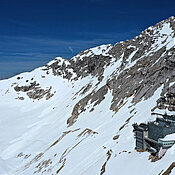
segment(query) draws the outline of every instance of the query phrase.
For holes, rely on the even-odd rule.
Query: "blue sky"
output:
[[[28,71],[45,64],[57,56],[61,56],[68,59],[75,55],[82,50],[103,44],[114,43],[123,40],[130,39],[139,34],[143,30],[150,26],[155,24],[160,21],[174,15],[175,9],[175,0],[153,0],[142,1],[132,0],[134,1],[124,0],[120,1],[114,0],[15,0],[0,0],[0,77],[8,77],[21,72]]]

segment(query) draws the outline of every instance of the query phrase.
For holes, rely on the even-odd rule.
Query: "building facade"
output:
[[[159,151],[161,147],[164,148],[168,148],[172,146],[175,142],[175,139],[174,141],[170,140],[162,140],[164,137],[170,134],[175,133],[175,115],[159,114],[153,113],[153,115],[155,114],[159,116],[160,117],[157,117],[155,121],[149,122],[147,124],[143,123],[139,124],[133,124],[135,138],[136,140],[136,145],[135,149],[138,150],[149,151],[153,153],[155,153],[155,150]]]

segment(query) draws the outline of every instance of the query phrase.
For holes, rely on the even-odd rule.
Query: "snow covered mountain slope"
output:
[[[58,57],[44,66],[27,73],[23,73],[9,79],[0,81],[0,174],[3,175],[54,175],[58,174],[63,175],[93,175],[98,174],[103,175],[113,175],[117,174],[122,175],[134,174],[153,175],[163,174],[174,161],[175,152],[175,147],[170,148],[163,158],[155,162],[151,162],[148,152],[139,153],[135,151],[135,142],[133,132],[132,124],[136,122],[146,122],[153,119],[151,116],[151,111],[163,113],[166,107],[168,113],[175,113],[175,18],[171,17],[151,27],[150,27],[133,39],[124,42],[120,42],[114,45],[102,45],[98,47],[89,49],[81,52],[70,60]],[[174,168],[171,174],[175,173]]]

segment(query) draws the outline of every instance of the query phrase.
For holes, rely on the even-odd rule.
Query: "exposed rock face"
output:
[[[51,93],[52,86],[51,86],[47,89],[45,89],[45,90],[40,87],[38,82],[37,84],[35,80],[32,84],[31,82],[30,85],[26,86],[28,85],[24,86],[18,86],[18,85],[14,87],[14,90],[18,92],[26,92],[29,98],[33,99],[34,100],[38,99],[36,100],[38,100],[44,97],[45,96],[46,96],[46,100],[47,100],[53,96],[55,94]],[[24,97],[19,98],[22,100],[23,98]]]
[[[109,81],[110,86],[113,91],[114,98],[113,99],[113,104],[111,105],[111,109],[112,109],[119,103],[120,99],[134,95],[133,102],[134,103],[135,103],[139,102],[142,98],[146,99],[150,98],[159,87],[165,83],[163,91],[165,93],[170,82],[174,82],[174,62],[171,60],[175,60],[174,54],[175,48],[173,48],[166,52],[165,53],[164,49],[161,49],[156,52],[155,55],[140,59],[134,66],[129,69],[127,69],[120,74],[117,79],[113,79]],[[164,55],[159,61],[158,59],[164,52],[167,56]],[[164,83],[166,79],[168,82]],[[122,90],[125,89],[125,91]],[[168,54],[171,53],[173,54]]]
[[[74,106],[72,113],[72,115],[67,121],[68,126],[71,126],[74,122],[75,124],[76,119],[78,118],[79,114],[85,111],[86,109],[86,107],[89,101],[91,104],[94,103],[93,107],[94,107],[98,104],[99,104],[105,99],[105,95],[106,95],[108,91],[108,87],[105,85],[96,92],[94,91],[83,98]]]
[[[14,88],[18,93],[20,91],[25,92],[29,91],[39,86],[39,83],[35,83],[37,82],[35,80],[34,82],[27,86],[23,86],[19,87],[20,86],[15,86]]]

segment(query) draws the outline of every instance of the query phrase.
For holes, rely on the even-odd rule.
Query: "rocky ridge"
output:
[[[47,67],[52,69],[54,75],[59,75],[63,74],[63,78],[66,78],[71,81],[77,80],[80,78],[84,78],[90,74],[93,77],[98,77],[98,81],[93,90],[93,91],[79,101],[75,106],[72,112],[72,116],[68,120],[68,125],[73,124],[79,114],[85,110],[85,107],[89,101],[92,103],[97,100],[99,100],[93,105],[99,104],[107,93],[108,89],[112,91],[113,98],[110,110],[117,111],[123,103],[124,98],[127,98],[133,96],[132,102],[135,104],[142,100],[142,98],[147,99],[151,97],[157,89],[163,85],[161,96],[157,101],[157,105],[153,110],[157,108],[161,109],[166,108],[162,104],[164,99],[166,95],[174,97],[175,85],[173,83],[175,79],[174,75],[175,71],[174,66],[175,68],[175,21],[174,17],[170,17],[169,19],[162,21],[154,26],[147,29],[138,36],[133,39],[123,42],[118,43],[114,46],[110,45],[104,45],[81,52],[69,61],[65,60],[62,65],[58,66],[58,61],[55,62]],[[104,78],[104,71],[109,65],[118,63],[119,65],[115,71],[114,69],[105,81],[107,83],[100,88],[96,88]],[[167,105],[166,107],[173,112],[175,108],[171,106],[175,103],[174,99],[166,100]],[[69,72],[71,69],[73,73]]]

